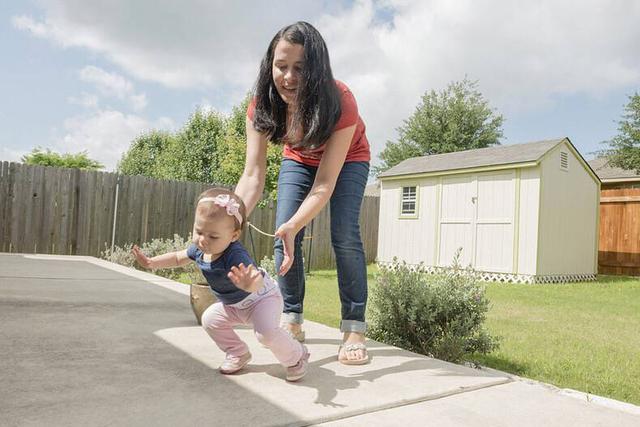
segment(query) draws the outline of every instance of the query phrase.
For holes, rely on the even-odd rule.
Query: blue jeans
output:
[[[342,332],[359,332],[363,334],[366,330],[365,313],[368,294],[367,287],[366,262],[360,234],[359,219],[361,205],[369,171],[369,162],[346,162],[339,174],[334,191],[330,200],[331,232],[331,241],[335,253],[342,320],[340,328]],[[291,218],[305,199],[313,184],[318,167],[308,166],[290,159],[283,159],[278,180],[278,192],[276,214],[276,229]],[[305,276],[303,263],[302,242],[305,231],[304,227],[295,237],[293,265],[285,276],[278,276],[278,281],[284,300],[284,322],[303,324],[303,303],[305,291]],[[283,258],[283,245],[281,239],[276,239],[274,246],[276,271],[280,268]]]

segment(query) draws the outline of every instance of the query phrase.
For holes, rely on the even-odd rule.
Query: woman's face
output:
[[[302,83],[301,79],[301,75],[304,64],[304,47],[299,44],[293,44],[283,39],[281,39],[276,45],[274,52],[274,57],[272,67],[273,81],[280,96],[289,107],[294,107],[297,91]]]

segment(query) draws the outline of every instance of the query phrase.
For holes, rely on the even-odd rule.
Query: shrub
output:
[[[274,257],[268,257],[266,256],[260,261],[259,266],[262,268],[275,280],[277,277],[275,267],[275,261]]]
[[[262,260],[259,262],[259,266],[265,270],[274,280],[277,279],[275,260],[274,256],[268,257],[269,256],[264,256]],[[303,265],[305,261],[303,256]]]
[[[148,257],[152,257],[166,253],[186,249],[190,243],[190,235],[186,240],[174,233],[173,239],[154,239],[150,242],[143,243],[140,247]],[[131,251],[133,244],[125,244],[123,247],[115,246],[113,250],[108,247],[100,256],[105,260],[136,269],[147,271],[138,265]],[[152,273],[173,280],[177,280],[181,274],[187,273],[193,283],[207,283],[194,262],[181,267],[151,270]]]
[[[411,268],[405,263],[398,263],[396,259],[391,266],[381,267],[377,277],[377,286],[373,289],[370,305],[371,328],[368,334],[371,338],[415,352],[451,362],[461,362],[474,353],[487,354],[498,347],[498,338],[490,336],[483,326],[489,306],[484,287],[479,283],[475,273],[469,269],[461,269],[458,261],[459,257],[458,253],[451,268],[440,274],[428,274],[421,265],[417,268]]]

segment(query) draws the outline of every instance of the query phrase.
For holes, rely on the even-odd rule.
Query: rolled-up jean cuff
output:
[[[355,332],[364,334],[367,329],[367,323],[362,321],[352,320],[341,320],[340,327],[340,332]]]
[[[303,313],[300,313],[291,312],[287,313],[283,313],[282,318],[282,323],[297,324],[301,324],[304,322],[304,318]]]

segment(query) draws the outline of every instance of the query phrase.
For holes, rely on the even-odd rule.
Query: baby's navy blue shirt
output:
[[[203,258],[204,253],[194,244],[191,244],[187,250],[187,254],[189,258],[195,261],[202,272],[217,299],[224,304],[234,304],[243,300],[249,293],[235,286],[227,276],[232,266],[238,266],[241,262],[246,266],[253,265],[257,267],[247,251],[240,242],[236,241],[230,244],[225,250],[222,255],[212,262],[204,261]]]

